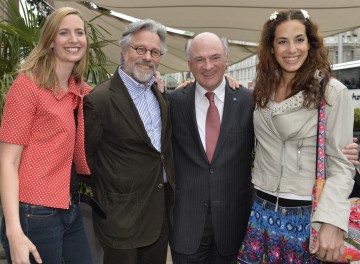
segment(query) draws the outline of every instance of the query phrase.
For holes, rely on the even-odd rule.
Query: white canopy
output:
[[[186,42],[190,37],[186,35],[168,32],[166,41],[168,50],[167,54],[162,59],[158,70],[163,74],[165,73],[178,72],[184,72],[189,70],[185,56],[185,46]],[[104,15],[94,20],[93,22],[106,29],[111,35],[103,31],[103,38],[109,40],[118,40],[122,32],[130,22],[126,20],[115,17]],[[230,44],[229,61],[230,65],[238,62],[255,54],[256,52],[256,46],[237,44]],[[113,44],[111,44],[104,48],[105,53],[109,62],[113,65],[108,67],[110,73],[114,72],[116,67],[120,62],[120,48],[117,41]],[[55,1],[55,7],[58,8],[64,6],[71,6],[79,10],[84,16],[86,20],[91,20],[100,14],[97,11],[90,9],[79,3],[67,1]]]
[[[149,1],[139,0],[92,0],[91,2],[108,9],[141,19],[150,18],[160,22],[168,27],[196,33],[206,31],[212,32],[230,39],[248,42],[258,42],[259,37],[263,24],[275,10],[294,8],[300,8],[308,11],[311,19],[317,22],[323,35],[328,36],[347,31],[360,27],[360,0],[303,0],[299,1],[289,0],[175,0],[153,0]],[[163,73],[183,71],[188,70],[184,49],[185,44],[188,37],[170,32],[167,39],[168,53],[162,60],[162,64],[159,70]],[[110,39],[118,39],[122,30],[129,23],[118,19],[104,16],[97,22],[113,34],[106,37]],[[230,64],[238,62],[254,54],[256,50],[252,45],[231,45],[230,54]],[[55,0],[55,7],[66,6],[72,6],[81,10],[85,17],[89,19],[97,15],[96,11],[90,10],[71,0]],[[106,49],[106,53],[112,62],[119,63],[120,48],[112,45]]]

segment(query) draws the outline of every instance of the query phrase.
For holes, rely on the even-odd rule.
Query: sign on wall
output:
[[[351,89],[349,90],[348,90],[351,96],[353,102],[354,108],[360,108],[360,89]]]

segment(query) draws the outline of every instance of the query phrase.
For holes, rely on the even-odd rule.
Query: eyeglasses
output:
[[[160,50],[155,49],[149,50],[151,49],[146,49],[146,48],[141,46],[137,47],[132,47],[134,46],[128,45],[135,50],[138,55],[143,55],[148,51],[150,51],[151,56],[154,58],[158,58],[162,55],[163,55]]]

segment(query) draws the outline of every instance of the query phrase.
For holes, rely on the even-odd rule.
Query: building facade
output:
[[[333,64],[357,60],[360,60],[360,28],[357,29],[326,38],[324,40],[325,45],[329,48],[329,58]],[[255,82],[256,72],[257,56],[255,55],[238,63],[228,67],[227,72],[237,80],[243,85],[249,88],[254,88]],[[183,81],[194,79],[190,72],[183,72],[179,73],[166,74],[175,78],[180,83],[185,82]]]
[[[354,30],[343,33],[333,36],[325,38],[324,41],[329,50],[329,58],[333,64],[357,60],[360,60],[360,28]],[[237,64],[232,65],[228,67],[228,73],[245,86],[249,88],[253,88],[256,75],[256,70],[257,56],[255,55]]]

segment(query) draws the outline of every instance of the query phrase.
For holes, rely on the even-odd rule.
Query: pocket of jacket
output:
[[[138,201],[137,192],[133,192],[128,194],[112,193],[107,193],[105,210],[107,213],[107,219],[104,221],[102,226],[104,233],[110,237],[118,239],[125,240],[132,238],[136,231],[138,220]]]

